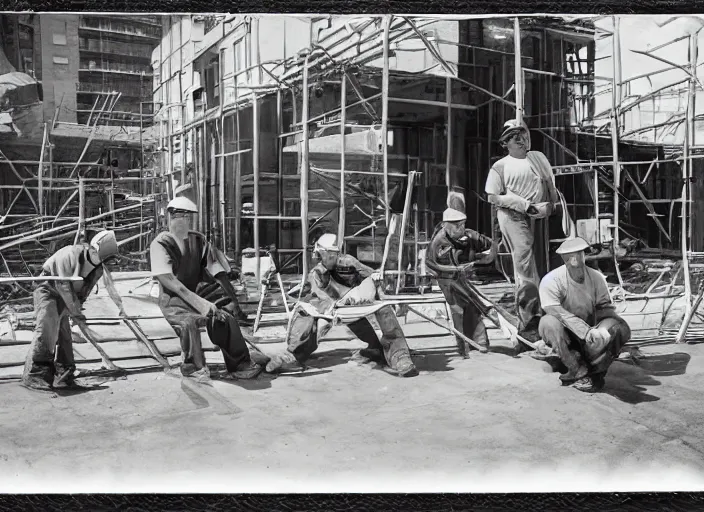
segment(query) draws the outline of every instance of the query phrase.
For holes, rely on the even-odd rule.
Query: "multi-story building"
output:
[[[140,127],[140,112],[143,116],[141,126],[148,126],[152,119],[152,72],[150,64],[152,51],[161,40],[161,23],[158,16],[123,16],[107,14],[3,14],[0,26],[2,33],[2,48],[9,64],[16,70],[32,76],[42,85],[44,121],[51,121],[55,118],[60,121],[84,124],[97,122],[102,125]],[[120,97],[110,112],[97,117],[96,113],[111,105],[105,100],[114,92],[120,93]]]

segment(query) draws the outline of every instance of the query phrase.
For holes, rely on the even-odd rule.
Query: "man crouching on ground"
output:
[[[372,269],[362,264],[354,257],[340,253],[335,234],[324,234],[317,240],[315,251],[321,260],[308,274],[309,289],[303,292],[292,317],[287,341],[288,347],[283,354],[273,357],[265,369],[269,372],[300,368],[318,347],[318,342],[331,327],[331,322],[322,318],[317,318],[303,307],[302,303],[323,315],[331,315],[336,302],[351,290],[359,286],[366,279],[370,277],[377,282],[381,279]],[[388,365],[393,372],[404,377],[416,376],[418,372],[412,361],[404,334],[391,307],[385,305],[374,314],[382,332],[382,338],[379,340],[374,329],[366,317],[346,325],[358,338],[368,344],[367,348],[361,350],[360,355],[381,364]]]
[[[542,307],[546,314],[540,319],[539,332],[543,340],[554,349],[568,371],[559,377],[564,385],[571,385],[583,392],[595,392],[604,388],[606,372],[625,344],[630,340],[631,332],[626,322],[616,314],[604,276],[599,272],[585,265],[585,251],[589,246],[582,238],[574,238],[563,242],[556,252],[561,255],[565,264],[549,273],[542,279],[539,290]]]
[[[443,222],[436,230],[430,241],[426,263],[429,269],[436,279],[450,308],[455,329],[482,346],[488,347],[489,343],[486,328],[482,319],[482,314],[472,297],[473,291],[466,286],[467,274],[477,264],[484,264],[493,260],[496,250],[492,240],[474,231],[465,228],[466,214],[448,207],[443,214]],[[457,344],[460,355],[467,359],[472,348],[465,340],[457,337]]]
[[[83,279],[72,282],[64,281],[55,281],[45,282],[37,286],[34,291],[35,330],[25,364],[21,385],[32,390],[49,391],[53,389],[76,389],[83,388],[75,380],[75,369],[72,335],[69,316],[77,322],[85,322],[85,317],[81,311],[81,307],[98,281],[106,270],[102,264],[118,255],[118,248],[114,232],[105,230],[100,232],[93,237],[90,244],[82,243],[62,248],[54,254],[44,263],[42,275],[66,278],[78,277]]]
[[[165,318],[176,330],[180,338],[183,359],[181,369],[182,375],[200,380],[207,380],[210,374],[206,364],[201,343],[200,327],[207,326],[211,341],[221,349],[227,370],[236,379],[254,379],[264,368],[253,362],[236,318],[195,293],[198,285],[209,277],[213,277],[236,306],[237,304],[235,292],[228,278],[229,263],[223,254],[206,240],[203,234],[190,230],[192,217],[197,211],[196,204],[184,197],[177,197],[166,206],[169,217],[169,231],[160,232],[150,245],[151,273],[160,284],[159,306]]]

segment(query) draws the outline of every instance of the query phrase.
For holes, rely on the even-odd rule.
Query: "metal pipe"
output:
[[[388,161],[388,106],[389,100],[389,35],[392,15],[385,15],[383,25],[383,59],[382,82],[382,109],[381,130],[383,150],[383,169],[384,187],[385,209],[385,220],[387,228],[390,226],[390,221],[391,215],[389,203]]]
[[[345,71],[342,77],[341,84],[341,106],[340,129],[340,142],[341,146],[340,157],[340,192],[339,205],[338,228],[338,244],[341,252],[344,252],[344,242],[346,216],[345,193],[345,161],[346,139],[345,133],[346,121],[346,105],[347,83],[348,79]]]
[[[524,114],[524,84],[521,57],[522,53],[521,48],[521,35],[519,19],[517,16],[514,20],[514,53],[515,69],[516,101],[516,119],[519,124],[522,122]]]
[[[252,120],[253,140],[252,155],[253,177],[253,205],[254,213],[253,228],[256,271],[257,280],[261,281],[260,269],[261,271],[260,244],[259,219],[258,218],[260,198],[259,197],[259,131],[259,101],[256,94],[253,99],[252,108]]]
[[[302,107],[302,124],[303,132],[302,137],[301,160],[300,200],[301,220],[302,266],[302,277],[299,298],[300,298],[307,279],[308,267],[308,257],[307,253],[308,243],[308,197],[309,175],[309,97],[308,83],[309,75],[308,61],[310,54],[307,54],[304,59],[303,68],[303,88],[302,92],[303,96]]]

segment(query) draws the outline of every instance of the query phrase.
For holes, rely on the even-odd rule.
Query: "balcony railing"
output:
[[[81,18],[79,26],[80,28],[120,34],[159,39],[161,36],[161,30],[159,27],[135,25],[120,21],[105,19]]]
[[[130,97],[151,98],[153,93],[151,83],[146,84],[142,87],[136,86],[131,86],[124,83],[110,82],[101,83],[83,82],[76,82],[76,88],[77,92],[89,93],[106,94],[114,92],[118,92]]]
[[[129,42],[131,43],[94,39],[82,37],[79,40],[79,50],[133,57],[151,60],[153,48],[151,45]]]

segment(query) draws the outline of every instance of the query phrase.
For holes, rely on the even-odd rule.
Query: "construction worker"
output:
[[[542,280],[540,286],[540,301],[546,314],[540,319],[539,332],[545,343],[554,349],[567,370],[560,378],[563,384],[573,386],[581,391],[590,392],[602,390],[605,382],[604,378],[609,367],[631,336],[630,327],[616,314],[603,274],[585,265],[585,250],[590,246],[583,239],[578,237],[564,241],[556,252],[560,254],[565,264],[547,274]]]
[[[491,262],[495,255],[495,247],[492,240],[472,230],[465,229],[466,215],[460,211],[448,207],[443,214],[443,221],[434,232],[427,251],[426,265],[436,279],[450,308],[454,327],[476,343],[488,347],[489,343],[485,326],[476,300],[472,300],[473,290],[467,286],[468,276],[475,264],[485,264]],[[460,355],[467,358],[472,347],[464,340],[457,336],[457,344]]]
[[[536,220],[549,217],[561,199],[555,187],[551,166],[544,154],[537,151],[530,151],[531,140],[529,131],[525,123],[519,123],[515,120],[510,120],[505,123],[499,141],[508,154],[493,165],[489,172],[485,186],[488,201],[497,207],[497,218],[503,238],[512,256],[516,294],[517,313],[524,329],[537,322],[536,316],[540,314],[540,306],[537,299],[540,278],[536,264],[535,249],[545,242],[542,238],[535,238]]]
[[[82,243],[65,247],[53,254],[44,264],[41,276],[50,276],[64,278],[82,278],[82,280],[66,281],[51,281],[43,282],[36,287],[33,294],[35,317],[35,325],[34,334],[26,360],[21,384],[30,389],[49,391],[53,389],[78,389],[83,388],[76,381],[71,327],[69,321],[69,316],[76,322],[85,322],[85,317],[81,311],[83,304],[98,281],[105,271],[104,263],[118,256],[118,247],[114,232],[105,230],[98,233],[92,238],[90,244]]]
[[[319,262],[308,274],[307,286],[294,310],[290,326],[286,352],[272,357],[266,369],[270,372],[300,368],[317,348],[319,340],[331,328],[331,322],[327,319],[319,318],[316,313],[331,316],[337,301],[362,284],[369,277],[377,284],[381,281],[381,275],[361,263],[352,256],[340,253],[335,234],[325,233],[317,240],[314,253]],[[347,324],[354,335],[369,345],[360,351],[361,356],[389,367],[392,372],[400,376],[409,377],[419,374],[412,361],[406,339],[394,312],[390,306],[384,306],[374,314],[382,332],[381,341],[377,336],[374,329],[366,317]],[[376,285],[372,295],[376,296]]]
[[[213,343],[221,348],[229,376],[239,379],[255,378],[264,368],[253,362],[236,318],[195,293],[198,285],[212,278],[216,280],[233,303],[237,304],[234,290],[228,278],[229,263],[223,254],[206,240],[203,234],[190,230],[192,216],[198,212],[196,205],[188,198],[177,197],[168,203],[169,230],[159,233],[150,246],[151,273],[161,286],[158,303],[166,319],[179,334],[183,359],[181,369],[182,375],[202,381],[210,378],[201,344],[200,327],[207,326],[211,334],[215,319],[220,327],[210,337]],[[226,326],[223,332],[222,323]]]

